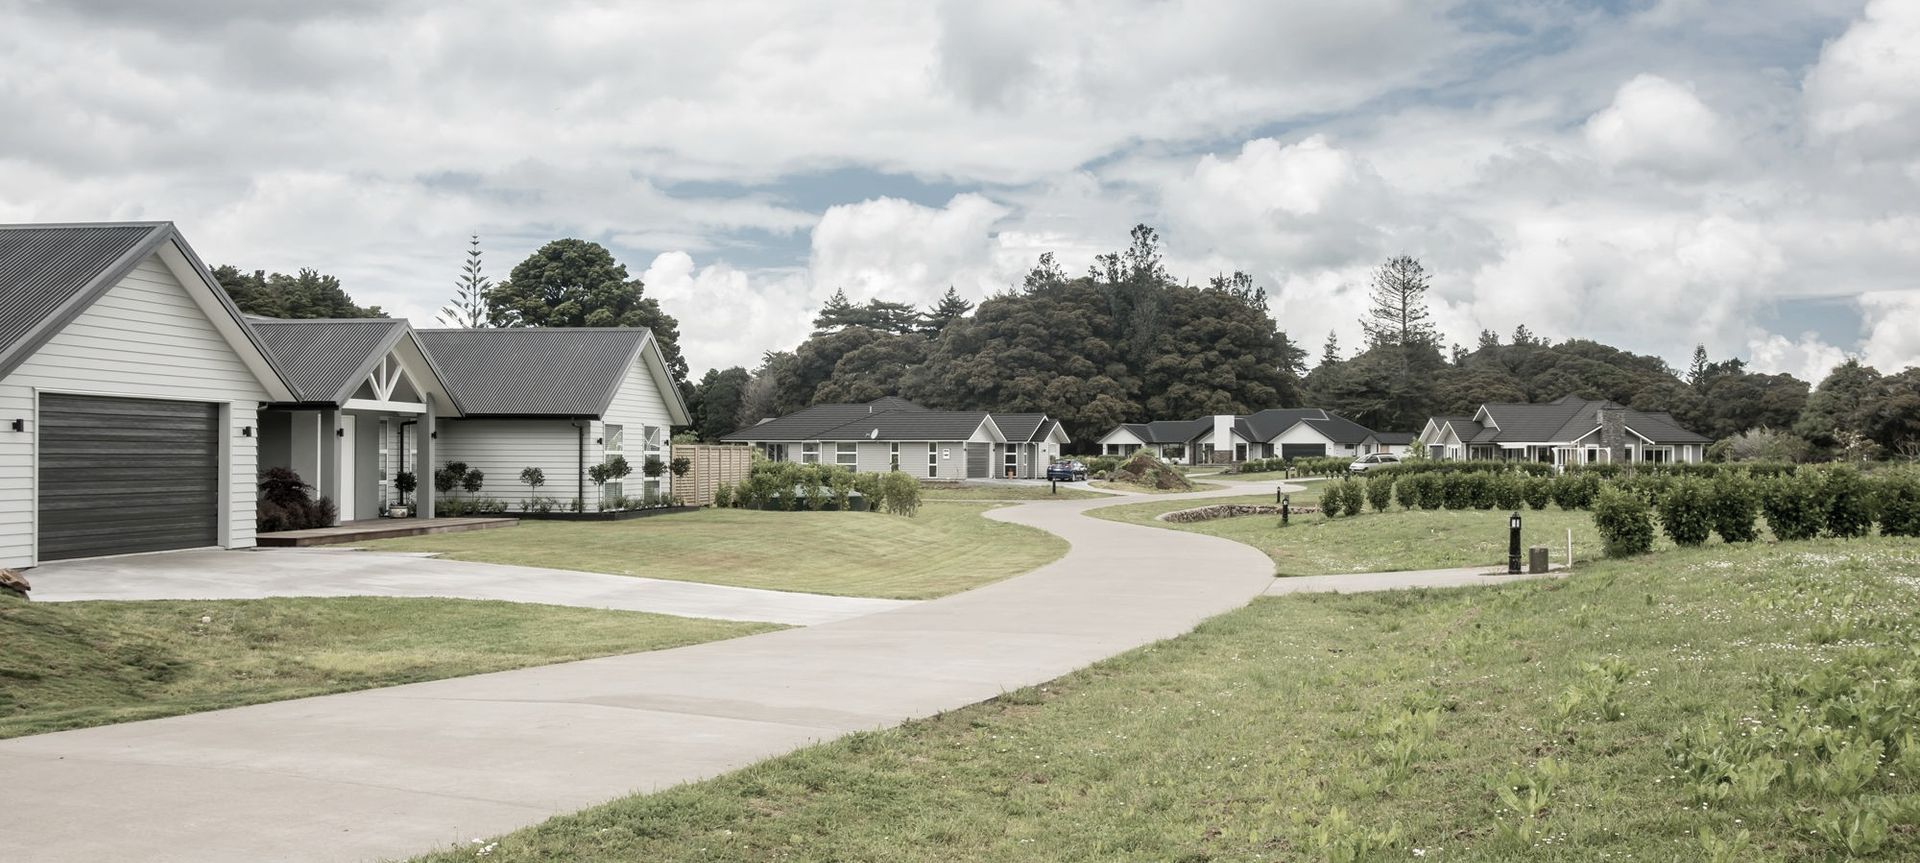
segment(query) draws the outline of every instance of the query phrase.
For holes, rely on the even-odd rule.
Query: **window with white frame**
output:
[[[383,418],[378,421],[377,461],[378,465],[378,496],[382,509],[392,502],[389,496],[391,474],[389,468],[389,443],[390,427],[389,420]]]
[[[836,443],[835,461],[837,465],[854,470],[858,470],[857,444],[849,442]]]
[[[609,463],[616,457],[624,458],[624,426],[615,424],[606,424],[603,429],[603,463]],[[624,483],[619,480],[610,480],[604,484],[602,491],[603,499],[610,501],[619,499],[624,494]]]
[[[666,439],[663,427],[643,426],[643,450],[642,467],[647,462],[652,461],[660,463],[664,469],[668,457],[665,450]],[[657,501],[660,497],[662,483],[660,477],[647,477],[644,482],[645,496],[649,502]],[[662,476],[668,475],[663,469]]]
[[[1675,448],[1671,446],[1646,446],[1642,451],[1644,461],[1648,463],[1663,464],[1670,463],[1675,460],[1674,453]]]
[[[807,442],[802,444],[801,451],[801,462],[807,464],[812,464],[820,462],[820,444],[817,442]]]
[[[938,477],[939,461],[939,449],[936,444],[928,443],[928,470],[927,477],[934,478]]]
[[[1004,461],[1004,467],[1008,476],[1017,476],[1018,464],[1018,445],[1014,444],[1010,444],[1006,446]]]
[[[897,471],[900,469],[900,445],[897,441],[889,444],[890,466],[890,470]]]

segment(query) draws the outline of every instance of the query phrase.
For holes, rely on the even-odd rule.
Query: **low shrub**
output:
[[[882,485],[886,511],[893,514],[911,517],[916,514],[921,502],[921,486],[915,478],[902,472],[888,472],[882,481]]]
[[[1364,482],[1366,499],[1371,508],[1377,512],[1384,512],[1391,506],[1395,481],[1392,476],[1368,476]]]
[[[1875,516],[1872,490],[1856,468],[1849,466],[1836,466],[1825,472],[1822,491],[1828,503],[1826,530],[1829,535],[1841,538],[1853,538],[1871,533]]]
[[[1678,546],[1700,546],[1711,536],[1714,523],[1714,501],[1712,488],[1705,480],[1689,476],[1673,481],[1660,497],[1657,508],[1662,529]]]
[[[1826,497],[1826,488],[1822,477],[1810,472],[1805,475],[1784,475],[1767,480],[1762,499],[1762,508],[1770,528],[1778,539],[1787,541],[1813,539],[1824,529],[1830,504]]]
[[[1360,481],[1350,478],[1332,482],[1322,493],[1323,510],[1330,516],[1356,516],[1362,513],[1367,498]]]
[[[1893,470],[1876,477],[1875,495],[1881,534],[1885,536],[1920,537],[1920,476],[1910,470]]]
[[[1757,518],[1760,510],[1760,496],[1755,481],[1741,474],[1729,471],[1720,473],[1713,481],[1712,508],[1713,528],[1723,541],[1731,543],[1754,541],[1758,536]]]
[[[1550,476],[1529,475],[1522,480],[1522,496],[1528,507],[1534,510],[1543,510],[1551,503],[1554,484],[1554,479]]]
[[[730,508],[733,502],[734,486],[721,482],[715,490],[713,504],[717,508]]]
[[[842,511],[850,510],[850,500],[854,487],[854,473],[844,468],[836,468],[827,476],[827,483],[835,509]]]
[[[1396,502],[1402,507],[1409,510],[1421,507],[1427,486],[1433,481],[1433,477],[1427,474],[1415,473],[1396,477],[1393,486],[1393,494]]]
[[[1603,542],[1604,553],[1609,557],[1624,557],[1651,551],[1654,538],[1653,510],[1641,496],[1611,487],[1606,487],[1599,492],[1593,503],[1595,523]]]
[[[1529,477],[1515,473],[1489,474],[1488,481],[1491,486],[1492,505],[1499,509],[1512,511],[1520,509],[1523,505],[1525,484]]]
[[[885,477],[900,471],[893,471],[888,474],[865,472],[855,474],[853,478],[853,492],[861,497],[865,502],[869,512],[883,512],[883,506]]]
[[[1564,510],[1575,510],[1591,508],[1600,486],[1599,475],[1591,472],[1571,470],[1555,478],[1552,496],[1555,504]]]

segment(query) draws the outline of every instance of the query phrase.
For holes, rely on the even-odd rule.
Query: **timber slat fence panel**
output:
[[[687,458],[691,466],[688,474],[674,488],[686,505],[707,506],[714,502],[716,490],[723,484],[735,485],[747,479],[752,463],[751,447],[746,445],[690,444],[675,444],[672,448],[671,458]]]

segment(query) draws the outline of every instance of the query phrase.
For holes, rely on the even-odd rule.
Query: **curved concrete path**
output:
[[[807,625],[843,620],[912,605],[912,601],[833,596],[576,571],[445,560],[428,555],[336,549],[199,550],[50,563],[33,570],[34,601],[129,600],[189,600],[372,596],[489,600],[648,612],[692,617]]]
[[[1049,680],[1122,651],[1185,632],[1209,616],[1242,606],[1272,584],[1272,563],[1256,549],[1223,539],[1083,517],[1084,510],[1139,500],[1130,498],[1044,502],[991,511],[992,517],[1041,527],[1071,542],[1068,555],[1031,573],[954,596],[838,622],[689,647],[0,741],[0,778],[22,812],[0,821],[0,845],[9,859],[41,861],[354,861],[401,857],[510,830],[626,794],[704,778],[851,731],[889,726]],[[1198,498],[1261,492],[1252,485],[1182,496]]]

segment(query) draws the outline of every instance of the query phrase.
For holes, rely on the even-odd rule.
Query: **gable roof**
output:
[[[597,417],[604,413],[634,363],[649,349],[657,356],[659,350],[647,328],[614,327],[559,328],[422,329],[414,332],[441,371],[451,394],[466,416]],[[676,422],[685,423],[686,411],[678,391],[655,356],[649,356],[649,369]]]
[[[731,442],[788,441],[819,440],[821,432],[836,428],[864,417],[895,410],[925,411],[917,405],[890,397],[863,404],[826,404],[814,405],[784,416],[764,420],[756,424],[722,436],[722,440]],[[896,401],[907,407],[899,408],[884,406]]]
[[[1591,400],[1568,395],[1549,403],[1490,403],[1482,405],[1474,418],[1484,416],[1492,422],[1486,424],[1455,418],[1435,418],[1437,422],[1452,423],[1463,442],[1474,444],[1540,444],[1573,442],[1591,433],[1600,426],[1596,414],[1603,409],[1622,410],[1626,425],[1631,431],[1659,444],[1689,444],[1709,442],[1707,438],[1684,428],[1669,413],[1632,410],[1607,400]]]
[[[1047,426],[1048,419],[1045,413],[992,413],[996,424],[1009,442],[1028,442],[1038,439]]]
[[[1416,436],[1413,432],[1374,432],[1371,436],[1377,443],[1385,445],[1396,446],[1410,445]]]
[[[815,439],[826,441],[957,441],[969,439],[984,425],[991,426],[998,437],[1005,437],[987,411],[950,411],[906,410],[877,412],[819,432]]]
[[[0,378],[11,372],[144,261],[156,253],[191,294],[197,285],[207,293],[195,296],[212,323],[273,396],[289,395],[284,379],[238,309],[171,222],[92,223],[0,225]]]
[[[371,370],[372,365],[385,355],[410,329],[405,319],[370,318],[362,319],[284,319],[249,317],[248,322],[272,355],[298,402],[343,402]]]

